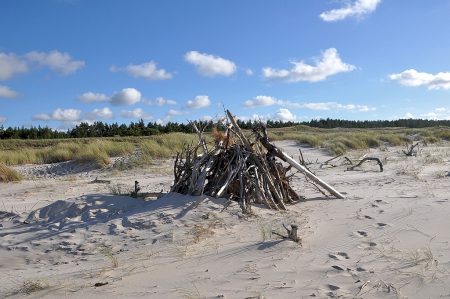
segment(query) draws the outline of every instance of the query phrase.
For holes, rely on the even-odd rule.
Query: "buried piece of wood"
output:
[[[366,161],[376,161],[380,168],[380,172],[383,172],[383,165],[380,159],[379,158],[371,157],[367,157],[363,159],[359,162],[359,163],[346,169],[350,171],[355,169],[354,168],[358,167],[363,163]]]
[[[329,165],[333,167],[337,167],[334,165],[328,163],[342,156],[342,154],[340,154],[332,158],[325,161],[326,162],[321,163],[320,168],[321,168],[325,165]]]
[[[298,225],[294,224],[291,224],[291,229],[288,229],[283,223],[283,226],[286,230],[288,234],[288,238],[297,243],[301,243],[301,239],[298,235]]]
[[[408,145],[410,146],[406,145],[406,147],[407,151],[403,150],[402,152],[407,156],[418,156],[416,155],[420,152],[420,148],[419,147],[421,142],[423,141],[419,141],[414,144]],[[416,148],[417,146],[417,150]]]
[[[135,181],[134,187],[134,191],[132,191],[131,196],[132,197],[137,198],[138,196],[138,194],[141,189],[139,185],[139,182],[137,181]]]

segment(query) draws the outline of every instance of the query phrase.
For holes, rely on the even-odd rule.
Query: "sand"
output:
[[[450,297],[450,176],[450,143],[426,146],[418,157],[405,157],[400,148],[388,147],[348,153],[349,157],[357,158],[366,153],[383,161],[386,171],[380,173],[377,164],[369,162],[356,171],[347,171],[343,160],[333,161],[336,167],[320,167],[320,163],[332,157],[326,151],[303,146],[302,151],[312,171],[348,197],[344,200],[325,197],[305,181],[304,175],[298,174],[293,177],[294,188],[306,199],[281,212],[254,206],[254,216],[243,215],[237,203],[203,196],[194,197],[168,193],[172,180],[169,161],[161,161],[159,167],[119,171],[113,168],[94,170],[88,166],[65,164],[39,166],[31,165],[16,168],[28,177],[20,183],[0,183],[0,297],[67,298],[307,298],[431,298]],[[160,198],[135,199],[125,195],[112,194],[132,188],[135,179],[139,181],[143,192],[163,193]],[[302,245],[279,237],[286,234],[282,225],[298,224]],[[298,144],[286,141],[277,144],[297,158]]]

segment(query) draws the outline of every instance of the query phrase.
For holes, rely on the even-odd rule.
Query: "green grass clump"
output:
[[[0,163],[0,182],[10,182],[19,181],[23,179],[22,175],[15,170],[9,167],[2,163]]]

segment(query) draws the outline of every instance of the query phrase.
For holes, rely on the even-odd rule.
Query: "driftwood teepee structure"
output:
[[[251,212],[251,203],[259,203],[273,209],[286,209],[286,204],[293,203],[300,200],[300,197],[290,184],[289,170],[293,167],[303,173],[313,183],[338,198],[345,197],[278,148],[268,140],[266,128],[263,124],[255,124],[249,137],[243,132],[238,125],[233,115],[227,110],[223,124],[226,132],[216,139],[214,147],[209,149],[205,141],[202,130],[195,123],[191,123],[198,133],[199,143],[194,146],[187,146],[177,155],[174,165],[174,184],[171,191],[183,194],[198,195],[203,194],[214,197],[227,197],[239,202],[244,213]]]

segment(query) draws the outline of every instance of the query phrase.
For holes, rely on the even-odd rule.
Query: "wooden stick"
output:
[[[307,169],[303,166],[297,162],[288,155],[285,153],[280,151],[281,154],[283,158],[279,157],[283,160],[288,163],[295,168],[303,173],[310,179],[314,182],[322,187],[332,194],[337,198],[341,199],[345,199],[345,196],[340,193],[328,184],[318,177],[313,174]]]
[[[353,168],[359,167],[363,162],[368,161],[376,161],[380,168],[380,172],[383,172],[383,165],[380,159],[379,158],[371,157],[367,157],[363,159],[358,163],[359,164],[346,168],[350,171],[355,169]]]

